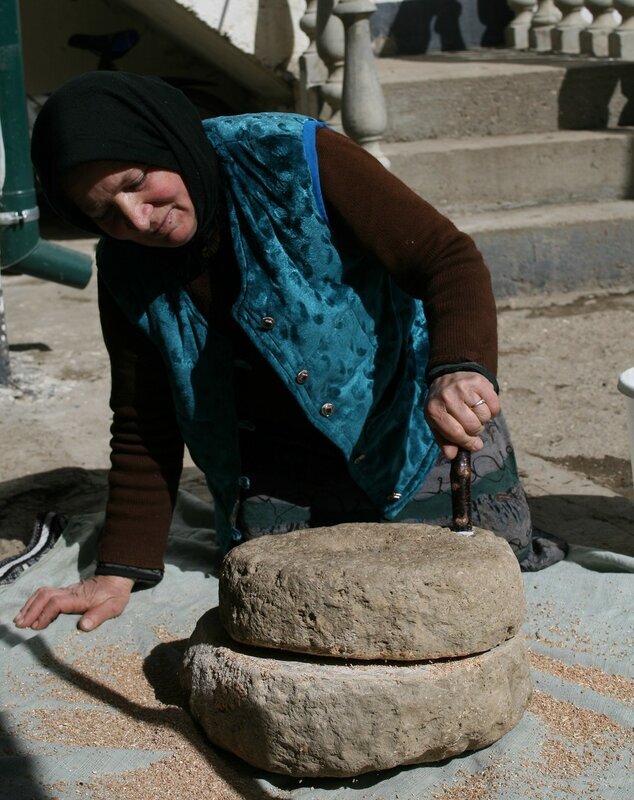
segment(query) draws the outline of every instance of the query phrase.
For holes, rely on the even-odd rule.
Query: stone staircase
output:
[[[634,85],[634,64],[579,58],[547,58],[498,50],[376,60],[390,120],[383,148],[393,172],[475,238],[492,272],[496,295],[501,298],[521,293],[634,287],[634,221],[633,180],[634,112],[629,99]]]

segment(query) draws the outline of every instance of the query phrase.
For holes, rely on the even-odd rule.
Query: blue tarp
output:
[[[170,540],[165,578],[156,588],[134,593],[125,614],[88,635],[76,631],[76,617],[64,616],[43,632],[18,631],[10,622],[28,596],[40,585],[62,585],[92,574],[96,538],[103,515],[74,516],[55,547],[11,584],[0,589],[0,709],[0,797],[6,800],[145,797],[286,798],[293,800],[560,800],[631,800],[634,796],[633,744],[634,710],[634,557],[573,546],[568,559],[541,572],[524,574],[528,610],[524,633],[530,645],[535,693],[528,710],[516,728],[491,747],[441,763],[403,768],[344,780],[299,780],[263,773],[206,743],[196,725],[181,708],[177,672],[185,643],[199,617],[217,603],[219,556],[211,531],[212,510],[204,501],[181,491]]]

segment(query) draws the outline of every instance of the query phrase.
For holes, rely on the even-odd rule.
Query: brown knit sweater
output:
[[[489,274],[472,240],[457,230],[449,220],[417,196],[362,149],[343,136],[328,129],[318,129],[317,146],[322,191],[332,227],[337,235],[357,238],[359,244],[376,255],[402,289],[423,301],[429,328],[431,350],[430,367],[474,361],[494,376],[497,367],[496,315]],[[111,362],[112,454],[106,520],[98,551],[99,562],[160,570],[182,466],[183,442],[177,427],[167,377],[158,353],[147,337],[128,321],[100,281],[99,298],[102,327]],[[229,310],[238,285],[238,268],[226,235],[208,271],[186,286],[197,306],[214,326],[232,325]],[[275,398],[285,391],[270,369],[260,364],[265,380],[270,380],[271,392],[262,389],[260,397],[272,397],[271,408],[278,408]],[[289,394],[282,402],[294,403]]]

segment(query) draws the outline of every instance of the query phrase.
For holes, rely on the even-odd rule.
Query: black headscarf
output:
[[[122,72],[97,71],[84,74],[64,84],[46,101],[35,122],[32,136],[31,155],[43,189],[52,207],[64,218],[81,228],[99,234],[104,233],[66,197],[61,188],[60,177],[68,169],[89,161],[104,160],[136,162],[178,172],[184,180],[195,208],[198,227],[194,239],[184,247],[191,252],[200,249],[212,233],[219,194],[217,158],[205,134],[195,108],[181,91],[157,78]]]

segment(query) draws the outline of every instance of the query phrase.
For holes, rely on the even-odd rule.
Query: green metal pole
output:
[[[0,0],[0,109],[1,127],[5,153],[6,173],[0,201],[0,251],[1,265],[5,267],[15,264],[36,247],[39,238],[38,212],[29,152],[29,137],[25,101],[26,96],[22,65],[20,26],[17,0]]]
[[[82,254],[48,241],[40,239],[33,250],[18,263],[18,271],[42,279],[59,283],[76,288],[84,288],[90,277],[92,260],[89,256]]]
[[[29,150],[29,139],[22,60],[20,26],[17,0],[0,0],[0,132],[4,144],[6,171],[0,197],[0,267],[10,267],[15,271],[81,288],[87,285],[91,277],[92,260],[89,256],[40,241],[38,220],[39,215]]]

